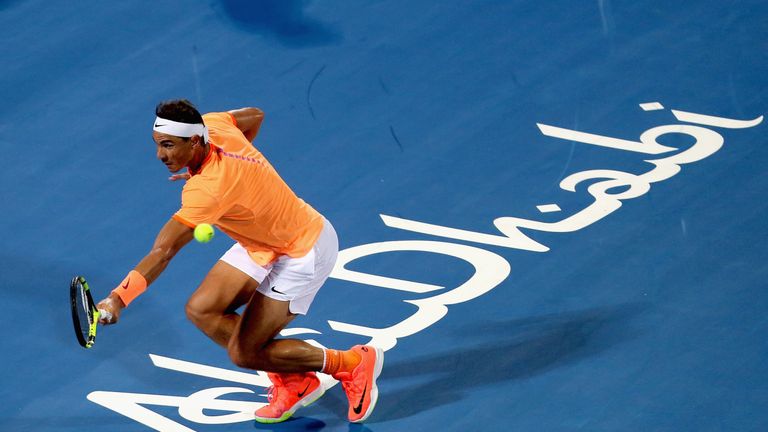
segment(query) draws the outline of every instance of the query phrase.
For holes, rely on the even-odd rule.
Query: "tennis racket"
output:
[[[96,307],[89,289],[88,284],[83,276],[76,276],[71,280],[70,291],[70,299],[73,323],[76,336],[80,345],[85,348],[91,348],[95,342],[98,322],[100,316],[110,313],[106,311],[99,311]],[[106,315],[105,318],[110,319]]]

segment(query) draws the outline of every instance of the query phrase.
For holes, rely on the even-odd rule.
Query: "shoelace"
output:
[[[268,388],[268,392],[267,397],[269,404],[271,404],[279,402],[280,396],[282,394],[280,390],[281,387],[285,387],[282,382],[277,383],[273,383],[276,385],[273,385]],[[290,390],[289,392],[285,394],[290,394]]]
[[[276,387],[271,385],[268,389],[267,401],[268,399],[269,404],[273,404],[271,403],[276,400],[278,391]]]
[[[284,395],[289,398],[292,393],[292,386],[291,382],[286,383],[279,379],[273,379],[273,385],[268,388],[267,400],[270,405],[274,405],[281,402],[280,399],[280,395]],[[284,388],[288,390],[285,394],[279,390],[282,388]],[[299,387],[305,383],[303,381]]]
[[[273,385],[268,388],[268,393],[267,398],[270,405],[277,400],[279,395],[279,390],[278,392],[279,387],[283,386],[283,383],[279,376],[270,377],[273,381]]]
[[[358,394],[362,392],[364,386],[359,385],[358,382],[353,379],[351,379],[347,381],[341,381],[342,386],[346,393],[349,395],[351,390],[354,394]]]

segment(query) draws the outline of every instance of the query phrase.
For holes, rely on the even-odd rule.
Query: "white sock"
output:
[[[322,349],[323,355],[323,364],[321,370],[320,370],[321,372],[325,370],[326,366],[327,358],[326,350],[324,349]]]

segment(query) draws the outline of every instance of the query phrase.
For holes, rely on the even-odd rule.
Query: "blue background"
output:
[[[505,215],[553,222],[588,205],[589,196],[560,190],[558,183],[567,175],[593,168],[642,173],[650,168],[641,155],[543,137],[536,122],[630,140],[658,125],[676,124],[669,108],[739,119],[755,119],[768,109],[768,4],[763,1],[460,1],[364,1],[52,2],[0,1],[1,60],[0,142],[3,150],[0,225],[4,230],[0,259],[3,307],[0,430],[82,430],[90,425],[128,431],[147,428],[85,399],[96,390],[180,395],[225,384],[152,367],[148,352],[229,369],[227,357],[184,318],[185,300],[230,242],[220,233],[209,246],[189,245],[116,327],[101,329],[98,345],[87,352],[74,343],[67,303],[68,282],[74,274],[85,274],[96,294],[109,292],[148,250],[159,228],[178,207],[181,184],[167,181],[166,167],[156,161],[150,134],[155,105],[162,99],[188,97],[205,113],[258,105],[267,115],[256,144],[296,192],[334,222],[343,248],[390,240],[445,240],[385,227],[379,213],[485,233],[497,233],[491,221]],[[247,423],[207,427],[187,422],[170,408],[158,411],[195,430],[661,430],[768,430],[768,327],[766,191],[768,187],[766,124],[747,129],[722,130],[726,145],[709,158],[684,166],[681,173],[592,226],[570,234],[530,233],[552,249],[545,254],[472,244],[503,256],[512,266],[510,277],[488,294],[450,308],[447,316],[429,329],[402,340],[387,355],[377,410],[365,426],[348,426],[344,396],[337,387],[294,420],[271,428]],[[385,328],[413,313],[404,293],[331,279],[299,326],[319,329],[321,343],[341,347],[366,340],[331,331],[327,319]],[[410,252],[361,259],[354,267],[367,272],[455,287],[473,274],[470,265],[442,256]],[[536,205],[559,203],[562,214],[541,215]],[[637,104],[658,101],[668,109],[644,113]],[[691,141],[676,135],[664,143],[683,147]]]

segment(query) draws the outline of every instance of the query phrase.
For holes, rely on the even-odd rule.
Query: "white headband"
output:
[[[157,116],[154,125],[153,130],[165,134],[174,136],[187,138],[198,135],[204,138],[207,143],[208,140],[208,132],[206,127],[202,123],[192,124],[173,121],[165,119]]]

